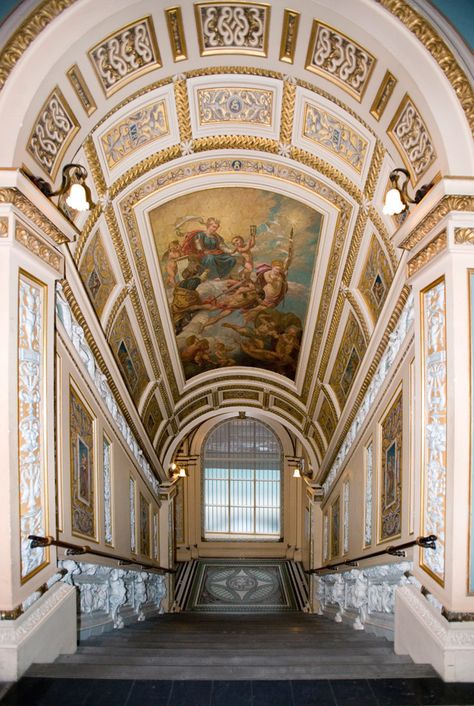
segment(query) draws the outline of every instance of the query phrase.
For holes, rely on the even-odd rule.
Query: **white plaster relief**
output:
[[[54,179],[57,171],[57,165],[63,152],[78,129],[77,123],[59,88],[55,88],[43,106],[36,120],[29,140],[27,149],[42,169]]]
[[[75,319],[69,305],[63,295],[61,285],[57,283],[56,309],[57,314],[63,325],[66,333],[81,359],[94,386],[98,392],[100,397],[104,402],[120,434],[131,451],[138,465],[154,492],[158,495],[159,482],[152,472],[149,464],[145,458],[143,452],[130,428],[122,414],[107,382],[105,375],[101,372],[92,352],[85,339],[84,331]]]
[[[44,297],[44,288],[22,274],[19,281],[18,358],[18,450],[20,501],[21,577],[26,578],[46,561],[46,550],[40,547],[32,549],[28,536],[32,534],[42,536],[47,533],[47,528],[44,504],[45,487],[44,468],[44,422],[42,413],[44,377],[44,323],[43,319]]]
[[[395,607],[395,590],[397,586],[407,584],[410,580],[405,574],[411,570],[412,566],[411,562],[402,562],[371,567],[363,570],[353,569],[344,572],[315,576],[315,594],[318,598],[320,615],[329,609],[333,612],[337,609],[333,619],[337,622],[341,622],[344,617],[349,618],[352,622],[354,629],[363,630],[370,616],[376,614],[384,614],[393,616]]]
[[[111,444],[105,437],[103,440],[103,471],[104,493],[104,539],[105,543],[110,545],[113,543],[112,522],[112,497],[111,466]]]
[[[343,489],[343,552],[344,554],[348,553],[349,549],[349,509],[350,489],[350,485],[348,480],[344,482]]]
[[[404,99],[393,124],[389,127],[389,134],[400,149],[405,160],[415,177],[416,183],[436,159],[436,153],[429,133],[419,112],[407,94]]]
[[[365,479],[365,513],[364,536],[364,546],[369,546],[372,542],[372,515],[373,493],[373,443],[371,442],[366,448],[366,452],[365,456],[366,466],[365,470],[366,474]]]
[[[145,571],[136,571],[120,569],[95,564],[81,563],[70,560],[59,562],[62,568],[68,571],[65,581],[79,589],[79,609],[80,615],[84,616],[96,613],[106,613],[111,619],[116,630],[124,627],[124,619],[120,612],[127,607],[132,607],[139,621],[145,620],[147,610],[163,612],[161,603],[166,594],[166,585],[164,575]]]
[[[136,553],[137,549],[136,540],[136,486],[134,479],[130,478],[129,481],[129,504],[130,526],[130,548],[132,553]]]
[[[447,470],[446,448],[447,426],[446,394],[447,386],[446,335],[445,296],[445,283],[442,281],[424,293],[424,309],[423,313],[425,324],[424,359],[425,402],[424,423],[425,469],[424,534],[433,534],[437,536],[437,552],[427,550],[423,552],[423,564],[441,578],[444,578],[445,548],[445,513]]]
[[[197,90],[200,120],[201,124],[220,122],[257,123],[255,124],[271,125],[273,108],[273,91],[257,89],[220,87]]]
[[[368,415],[378,393],[388,375],[393,362],[408,334],[414,320],[414,299],[411,291],[395,328],[390,335],[388,344],[352,424],[346,435],[329,473],[323,485],[324,491],[327,496],[351,449],[357,435]]]

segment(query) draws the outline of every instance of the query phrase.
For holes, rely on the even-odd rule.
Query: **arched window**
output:
[[[203,451],[203,474],[204,508],[203,514],[204,534],[205,539],[244,539],[268,538],[279,539],[281,535],[281,486],[282,452],[279,440],[273,431],[262,423],[252,419],[232,419],[217,426],[206,439]]]

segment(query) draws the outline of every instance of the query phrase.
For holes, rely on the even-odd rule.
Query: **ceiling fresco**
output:
[[[205,371],[236,366],[259,367],[294,379],[311,289],[313,272],[319,244],[322,217],[319,212],[289,197],[262,189],[230,187],[204,190],[180,197],[153,210],[150,218],[178,348],[186,379]]]

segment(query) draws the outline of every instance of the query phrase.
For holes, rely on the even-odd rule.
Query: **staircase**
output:
[[[76,654],[60,656],[53,664],[33,664],[25,675],[29,677],[58,677],[144,680],[148,679],[189,680],[276,680],[433,677],[437,675],[430,666],[414,664],[408,657],[394,655],[392,643],[384,638],[375,637],[324,617],[294,612],[289,614],[261,615],[208,615],[188,613],[167,614],[127,626],[122,630],[87,639],[81,643]]]

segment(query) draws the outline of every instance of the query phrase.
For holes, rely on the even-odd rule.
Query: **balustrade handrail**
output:
[[[323,571],[337,571],[338,567],[342,566],[357,567],[359,561],[387,554],[393,556],[406,557],[405,549],[414,546],[419,546],[425,549],[431,549],[436,550],[436,545],[437,535],[429,535],[427,536],[420,536],[415,539],[405,543],[397,545],[391,545],[381,550],[356,557],[352,559],[322,566],[304,571],[307,574],[314,574]]]
[[[159,566],[146,562],[137,561],[110,553],[97,550],[87,545],[76,545],[71,543],[58,540],[51,536],[41,537],[42,536],[29,535],[28,538],[31,542],[31,548],[43,547],[51,545],[66,549],[66,556],[89,554],[114,560],[118,562],[119,566],[133,566],[157,573],[165,573],[174,574],[177,572],[173,569]]]

